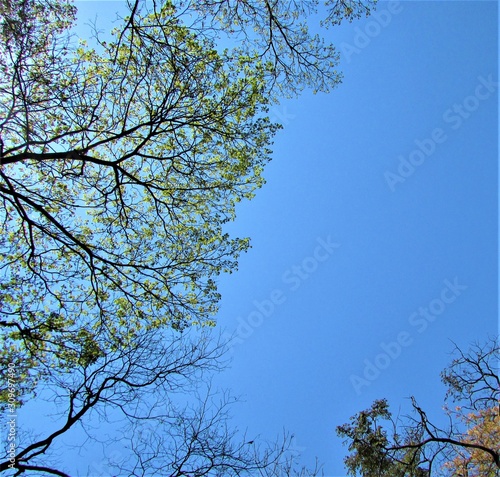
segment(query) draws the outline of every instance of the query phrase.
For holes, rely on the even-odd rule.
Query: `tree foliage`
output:
[[[463,477],[498,477],[500,474],[500,467],[493,457],[490,453],[480,448],[479,446],[489,449],[498,449],[500,441],[500,411],[498,406],[484,409],[477,412],[472,412],[464,415],[461,408],[456,408],[457,419],[460,419],[467,430],[463,437],[463,442],[472,446],[470,447],[456,447],[456,456],[444,464],[444,468],[448,470],[450,476]]]
[[[490,340],[485,346],[475,345],[467,354],[456,347],[457,357],[442,374],[442,380],[448,387],[447,398],[457,404],[452,412],[446,403],[445,410],[449,425],[444,428],[433,424],[413,397],[412,399],[413,415],[406,418],[393,417],[386,400],[375,401],[370,409],[363,411],[352,417],[350,422],[337,428],[338,435],[344,438],[350,452],[345,461],[349,474],[376,477],[394,476],[409,477],[439,476],[472,477],[495,477],[500,475],[500,454],[498,445],[500,436],[500,410],[498,405],[500,393],[499,363],[500,347],[496,340]]]
[[[262,172],[270,157],[273,137],[280,126],[269,119],[269,106],[284,95],[295,95],[304,87],[326,92],[341,82],[336,49],[308,29],[308,17],[318,10],[318,1],[251,0],[132,1],[115,30],[84,39],[75,37],[76,7],[67,0],[0,0],[0,325],[2,345],[0,352],[0,408],[13,403],[20,406],[37,394],[56,404],[61,427],[34,435],[19,429],[21,438],[12,467],[16,473],[66,475],[57,462],[58,442],[78,425],[91,435],[89,422],[95,417],[106,420],[109,408],[128,422],[129,450],[135,457],[118,471],[134,475],[200,475],[236,475],[253,470],[270,475],[293,470],[282,461],[284,447],[256,452],[254,448],[237,444],[225,426],[225,401],[213,408],[200,396],[198,409],[179,409],[170,398],[173,393],[189,389],[199,369],[213,370],[220,355],[200,337],[189,345],[181,334],[194,325],[213,327],[218,306],[217,276],[235,271],[239,254],[249,248],[248,238],[229,237],[224,226],[235,218],[236,203],[251,198],[264,181]],[[369,14],[373,1],[329,0],[325,2],[324,27]],[[9,395],[7,369],[16,369],[16,395]],[[141,436],[141,425],[154,422],[149,448]],[[12,462],[4,458],[0,471],[6,471]]]
[[[270,158],[272,139],[279,126],[270,121],[267,108],[282,94],[294,94],[306,86],[325,92],[340,82],[336,49],[308,31],[307,18],[317,7],[317,2],[204,0],[173,2],[131,2],[128,14],[110,36],[96,33],[90,42],[71,36],[77,10],[70,2],[49,0],[2,0],[0,10],[0,179],[0,321],[4,345],[0,357],[3,366],[12,361],[25,375],[23,394],[28,396],[49,368],[70,366],[82,359],[92,361],[105,352],[95,337],[102,333],[115,337],[117,347],[132,343],[139,331],[166,326],[181,330],[193,324],[213,325],[218,304],[217,275],[235,270],[239,254],[250,246],[248,239],[229,237],[223,226],[235,218],[235,206],[241,200],[251,198],[264,181],[261,172]],[[370,11],[363,2],[328,2],[327,25]],[[220,41],[232,45],[222,49]]]

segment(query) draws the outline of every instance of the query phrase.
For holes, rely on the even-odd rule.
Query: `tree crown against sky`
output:
[[[262,170],[270,158],[272,138],[279,126],[267,118],[268,104],[282,92],[297,93],[304,85],[326,91],[340,81],[334,47],[309,34],[304,21],[317,2],[261,1],[131,2],[128,14],[110,36],[96,34],[90,43],[77,40],[71,33],[77,11],[71,3],[33,0],[2,2],[1,34],[4,46],[1,56],[0,166],[1,222],[1,322],[6,342],[1,361],[19,363],[28,390],[48,366],[69,366],[78,359],[94,360],[103,353],[96,337],[104,330],[110,331],[120,345],[132,341],[137,329],[169,326],[180,330],[192,324],[213,325],[219,299],[215,277],[236,269],[238,255],[249,247],[249,239],[231,238],[224,230],[224,224],[234,219],[237,202],[250,198],[263,183]],[[343,16],[350,19],[370,10],[362,2],[329,2],[328,23],[338,23]],[[236,47],[220,49],[217,42],[221,36],[232,37]]]
[[[110,397],[100,400],[109,383],[124,383],[124,377],[103,380],[104,388],[97,387],[95,374],[119,363],[119,372],[131,355],[149,350],[147,339],[163,328],[181,331],[192,325],[213,325],[218,306],[217,275],[235,270],[239,254],[249,247],[249,239],[229,237],[223,226],[235,218],[236,203],[251,198],[264,181],[262,171],[270,158],[272,139],[279,126],[268,119],[268,106],[282,95],[295,95],[304,87],[327,92],[340,82],[336,49],[308,31],[306,19],[317,7],[317,2],[203,0],[179,2],[130,2],[128,14],[113,32],[78,41],[73,32],[77,12],[72,3],[49,0],[13,0],[0,3],[0,195],[1,199],[0,268],[0,321],[3,345],[0,355],[3,382],[8,364],[15,364],[18,379],[17,404],[21,405],[41,387],[57,389],[57,400],[68,402],[65,432],[97,404],[111,404]],[[371,2],[326,1],[325,27],[369,13]],[[59,434],[29,443],[29,438],[15,460],[19,473],[29,470],[30,461],[43,455]],[[4,405],[7,400],[7,388],[2,385],[0,396]],[[228,40],[233,47],[222,48],[219,42]],[[138,388],[132,380],[125,383],[132,389]],[[127,396],[113,388],[120,398]]]
[[[353,416],[350,422],[338,427],[337,434],[344,438],[350,452],[345,461],[349,475],[364,475],[378,477],[392,476],[415,477],[453,476],[458,477],[495,477],[500,475],[500,454],[498,446],[500,429],[500,410],[499,406],[500,388],[499,365],[500,347],[496,339],[492,339],[483,345],[475,344],[467,353],[457,348],[455,352],[457,356],[442,373],[442,380],[448,387],[447,399],[444,407],[449,425],[445,427],[434,424],[413,397],[412,400],[413,415],[407,418],[393,417],[386,399],[375,401],[370,408]],[[456,405],[452,409],[448,406],[448,399]]]

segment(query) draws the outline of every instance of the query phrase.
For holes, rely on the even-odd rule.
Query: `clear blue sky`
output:
[[[276,135],[274,158],[265,173],[267,183],[252,202],[240,205],[237,221],[229,228],[233,233],[252,238],[253,249],[242,257],[238,273],[221,279],[222,304],[218,322],[228,333],[235,332],[232,368],[219,377],[217,384],[230,388],[245,401],[235,408],[235,425],[271,440],[285,428],[296,435],[295,447],[305,465],[317,456],[328,476],[345,476],[342,461],[345,451],[335,434],[335,427],[378,398],[387,397],[396,409],[408,410],[408,397],[414,394],[431,415],[438,415],[444,394],[438,375],[451,359],[452,340],[462,346],[498,333],[498,195],[498,19],[496,2],[380,2],[379,15],[327,31],[342,55],[343,84],[329,95],[305,93],[298,99],[283,102],[271,112],[286,127]],[[80,1],[81,18],[112,11],[117,3]]]
[[[333,431],[353,414],[368,407],[375,398],[387,397],[395,408],[409,409],[408,396],[413,395],[432,413],[439,414],[444,392],[438,373],[450,362],[451,340],[462,346],[498,332],[497,204],[498,176],[498,19],[496,2],[380,2],[378,12],[388,11],[390,4],[394,13],[328,31],[342,53],[343,84],[329,95],[306,94],[275,109],[274,114],[287,123],[275,142],[274,159],[265,173],[268,182],[253,201],[240,208],[234,231],[252,237],[253,248],[241,261],[240,272],[223,280],[220,324],[237,333],[232,370],[224,375],[223,383],[246,397],[237,417],[253,431],[270,437],[285,427],[295,434],[297,447],[306,463],[317,457],[325,464],[326,475],[345,475],[342,463],[345,450]],[[341,244],[314,257],[319,239]],[[379,366],[368,372],[365,379],[366,360]]]

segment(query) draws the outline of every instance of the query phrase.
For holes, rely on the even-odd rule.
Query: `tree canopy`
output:
[[[340,82],[336,49],[308,31],[306,19],[318,2],[204,0],[173,2],[131,2],[128,14],[111,34],[77,40],[72,33],[77,11],[71,3],[51,0],[14,0],[1,2],[0,107],[0,190],[1,206],[0,263],[0,309],[3,338],[2,364],[13,361],[24,372],[27,392],[43,374],[43,367],[69,366],[79,359],[95,360],[103,351],[94,337],[106,329],[121,345],[132,342],[138,330],[166,326],[181,330],[193,324],[213,325],[219,299],[215,277],[235,270],[239,254],[250,246],[248,239],[228,237],[223,225],[235,218],[235,204],[251,197],[263,183],[262,170],[270,158],[272,139],[278,127],[267,116],[269,104],[283,94],[295,94],[305,86],[326,92]],[[326,26],[370,12],[370,2],[327,1]],[[221,47],[223,40],[233,46]]]
[[[465,477],[497,477],[500,473],[500,466],[494,455],[480,447],[481,446],[489,450],[498,450],[500,439],[500,411],[498,406],[494,407],[488,408],[462,415],[460,406],[455,410],[458,415],[457,418],[461,420],[467,429],[463,437],[463,444],[469,444],[460,447],[456,447],[456,455],[448,462],[444,463],[444,468],[448,470],[450,476]]]
[[[42,461],[60,436],[97,409],[116,406],[128,417],[133,415],[126,408],[144,387],[156,386],[168,394],[170,378],[179,371],[175,353],[187,353],[176,335],[193,326],[214,326],[218,306],[217,275],[235,271],[239,254],[249,248],[249,239],[228,236],[224,225],[235,218],[236,203],[251,198],[264,181],[262,171],[270,159],[273,137],[280,126],[268,118],[268,107],[282,96],[298,94],[305,86],[325,93],[341,82],[336,49],[308,29],[308,17],[318,9],[318,2],[214,0],[144,2],[136,0],[128,4],[128,12],[113,32],[97,32],[90,39],[75,38],[76,7],[67,0],[0,0],[0,290],[1,370],[0,407],[10,404],[7,372],[13,366],[17,372],[16,405],[21,406],[38,392],[51,394],[62,407],[58,411],[65,420],[61,428],[46,437],[25,438],[13,461],[18,474],[34,471],[65,475],[54,466],[44,466]],[[370,13],[373,1],[331,0],[324,2],[324,28]],[[143,462],[139,465],[145,475],[154,471]],[[175,361],[162,362],[160,350]],[[7,470],[10,461],[3,461],[0,470]],[[182,466],[171,475],[184,475]],[[191,356],[188,367],[198,362]],[[149,368],[143,359],[151,357]]]
[[[446,401],[445,408],[448,427],[439,426],[431,421],[424,411],[412,397],[413,415],[403,418],[393,416],[385,399],[375,401],[370,408],[353,416],[349,422],[337,428],[337,434],[344,438],[350,452],[344,461],[351,476],[360,475],[374,477],[396,476],[405,477],[445,476],[466,477],[496,477],[500,475],[500,453],[498,444],[500,433],[500,410],[499,406],[500,388],[499,366],[500,346],[496,340],[490,340],[484,345],[474,345],[468,353],[456,348],[457,357],[442,374],[442,379],[448,388],[447,399],[456,405],[451,409]]]

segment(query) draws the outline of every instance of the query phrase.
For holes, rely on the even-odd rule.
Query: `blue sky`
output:
[[[234,424],[270,440],[285,428],[295,435],[295,448],[303,464],[311,464],[317,456],[328,476],[345,476],[342,462],[345,452],[334,429],[378,398],[387,397],[396,410],[409,408],[408,396],[414,395],[430,414],[438,416],[444,393],[438,374],[451,360],[452,341],[462,346],[498,333],[498,241],[498,107],[497,2],[437,2],[381,2],[374,17],[330,29],[326,34],[339,47],[344,83],[328,95],[307,92],[272,108],[271,114],[285,125],[276,137],[273,160],[265,172],[267,183],[253,201],[241,204],[236,222],[228,228],[233,234],[251,237],[253,248],[241,258],[239,272],[219,280],[223,298],[217,323],[228,334],[233,333],[232,367],[216,379],[219,386],[231,388],[244,401],[234,408]],[[116,2],[76,2],[82,19],[116,11]]]
[[[378,16],[330,30],[328,34],[342,53],[343,84],[329,95],[304,94],[298,99],[281,103],[272,113],[286,125],[275,141],[274,159],[266,171],[267,184],[252,202],[241,205],[233,231],[252,238],[253,249],[241,259],[240,272],[221,281],[223,298],[219,324],[236,333],[232,368],[220,381],[246,399],[238,408],[237,419],[251,431],[271,437],[284,427],[295,433],[297,450],[306,464],[317,456],[324,463],[326,475],[345,475],[342,463],[345,450],[333,431],[353,414],[368,407],[374,399],[387,397],[395,409],[409,410],[408,396],[414,395],[431,414],[439,416],[444,393],[438,374],[451,360],[452,341],[465,348],[473,341],[497,334],[497,250],[498,62],[497,57],[498,19],[496,2],[381,2]],[[339,244],[325,248],[314,258],[321,240]]]

